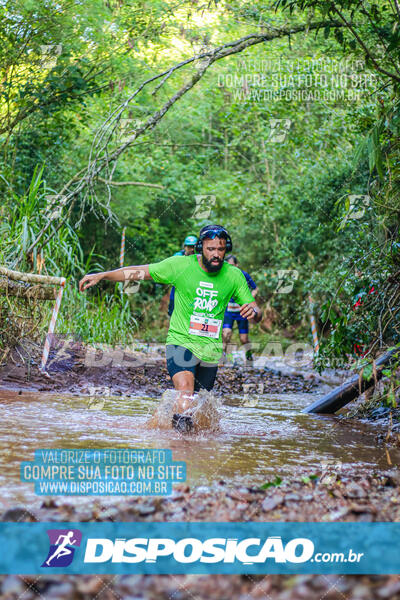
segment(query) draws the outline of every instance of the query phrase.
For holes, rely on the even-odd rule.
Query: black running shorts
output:
[[[166,352],[167,368],[171,379],[177,373],[183,371],[191,371],[194,375],[195,391],[202,389],[209,391],[213,388],[217,372],[218,365],[213,363],[207,363],[198,358],[189,350],[184,347],[177,345],[166,345]]]

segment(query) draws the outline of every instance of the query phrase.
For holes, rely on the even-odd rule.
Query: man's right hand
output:
[[[102,273],[94,273],[92,274],[87,274],[80,280],[79,285],[79,291],[82,292],[88,288],[93,286],[97,284],[99,281],[103,279],[104,274]]]

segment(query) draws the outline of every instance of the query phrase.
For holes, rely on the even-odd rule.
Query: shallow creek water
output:
[[[173,451],[173,459],[187,461],[187,483],[192,486],[212,486],[222,480],[231,485],[259,485],[277,476],[296,475],[296,469],[306,467],[310,475],[321,469],[321,464],[370,466],[377,471],[388,467],[385,449],[376,442],[377,429],[375,424],[354,420],[344,420],[334,416],[318,416],[301,413],[303,408],[317,398],[317,394],[266,394],[243,397],[225,396],[218,409],[218,427],[216,431],[205,430],[193,435],[183,435],[172,429],[153,429],[148,427],[148,419],[160,403],[160,399],[136,396],[123,396],[92,399],[64,394],[0,391],[0,508],[4,509],[19,504],[40,505],[44,497],[34,495],[33,484],[20,482],[20,461],[34,460],[34,451],[39,448],[167,448]],[[398,464],[398,456],[391,454],[392,464]],[[82,498],[70,497],[71,501],[82,501]]]

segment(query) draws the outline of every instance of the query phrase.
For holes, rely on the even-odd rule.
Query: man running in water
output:
[[[192,235],[188,235],[185,239],[183,245],[183,249],[175,253],[174,256],[187,256],[195,254],[195,246],[198,240],[196,236]],[[168,314],[171,318],[172,313],[174,309],[174,304],[175,288],[174,285],[171,289],[168,310]]]
[[[231,338],[234,322],[236,321],[238,326],[241,345],[247,345],[246,356],[246,361],[252,361],[252,354],[249,343],[249,338],[248,334],[249,330],[248,320],[240,315],[240,305],[235,302],[233,298],[229,301],[224,317],[223,328],[223,340],[224,350],[225,352]],[[253,298],[255,298],[258,291],[256,284],[248,273],[241,269],[241,271],[245,277]],[[226,259],[228,263],[238,268],[239,268],[237,257],[231,254]]]
[[[222,324],[226,307],[232,297],[241,305],[240,314],[245,318],[258,322],[261,318],[261,311],[257,306],[241,271],[224,261],[226,252],[232,251],[232,241],[227,231],[220,225],[209,225],[202,228],[196,247],[197,254],[183,257],[174,256],[157,263],[137,266],[124,267],[111,271],[85,275],[78,284],[81,292],[102,280],[119,281],[144,279],[166,284],[172,284],[176,287],[175,308],[171,318],[166,343],[167,368],[175,389],[180,392],[177,399],[177,408],[178,414],[174,415],[172,424],[175,428],[190,430],[193,425],[189,416],[185,418],[183,427],[181,413],[188,409],[193,392],[201,389],[212,390],[217,372],[218,362],[222,354]]]

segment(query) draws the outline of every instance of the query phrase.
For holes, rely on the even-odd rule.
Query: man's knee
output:
[[[228,328],[223,328],[222,334],[223,340],[223,341],[228,342],[230,339],[232,333],[232,329]]]
[[[179,371],[172,377],[172,381],[176,390],[183,391],[193,392],[194,384],[194,374],[190,371]]]

